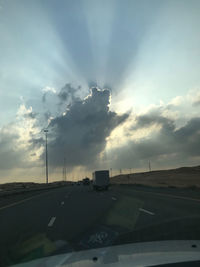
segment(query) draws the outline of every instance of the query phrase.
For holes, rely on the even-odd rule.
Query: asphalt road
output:
[[[180,190],[174,190],[168,191],[160,189],[118,186],[111,187],[108,191],[100,192],[95,192],[88,186],[70,186],[34,194],[28,194],[3,201],[0,205],[0,266],[7,266],[18,262],[65,252],[132,242],[136,242],[151,241],[155,240],[200,239],[200,198],[197,192],[180,192]]]

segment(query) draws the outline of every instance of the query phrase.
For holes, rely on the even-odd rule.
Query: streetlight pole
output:
[[[48,185],[48,156],[47,143],[47,136],[48,130],[46,129],[43,131],[45,132],[46,142],[46,182]]]

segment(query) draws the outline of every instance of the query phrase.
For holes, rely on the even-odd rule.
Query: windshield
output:
[[[200,240],[200,230],[200,84],[199,66],[200,58],[200,1],[181,1],[87,0],[0,0],[0,107],[1,113],[0,130],[0,257],[2,267],[49,256],[103,247],[113,247],[118,245],[167,240]]]

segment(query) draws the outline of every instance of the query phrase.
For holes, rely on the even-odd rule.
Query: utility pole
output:
[[[112,179],[112,168],[110,168],[111,177]]]
[[[46,182],[48,185],[48,156],[47,143],[47,136],[48,130],[46,129],[44,130],[46,141]]]
[[[149,172],[151,172],[151,164],[149,160]]]

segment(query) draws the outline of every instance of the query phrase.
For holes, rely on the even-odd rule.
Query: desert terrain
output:
[[[116,176],[111,178],[111,183],[114,184],[137,184],[150,186],[163,187],[168,187],[193,188],[200,188],[200,166],[197,166],[193,167],[183,167],[175,169],[163,170],[152,171],[140,173],[124,174]]]

